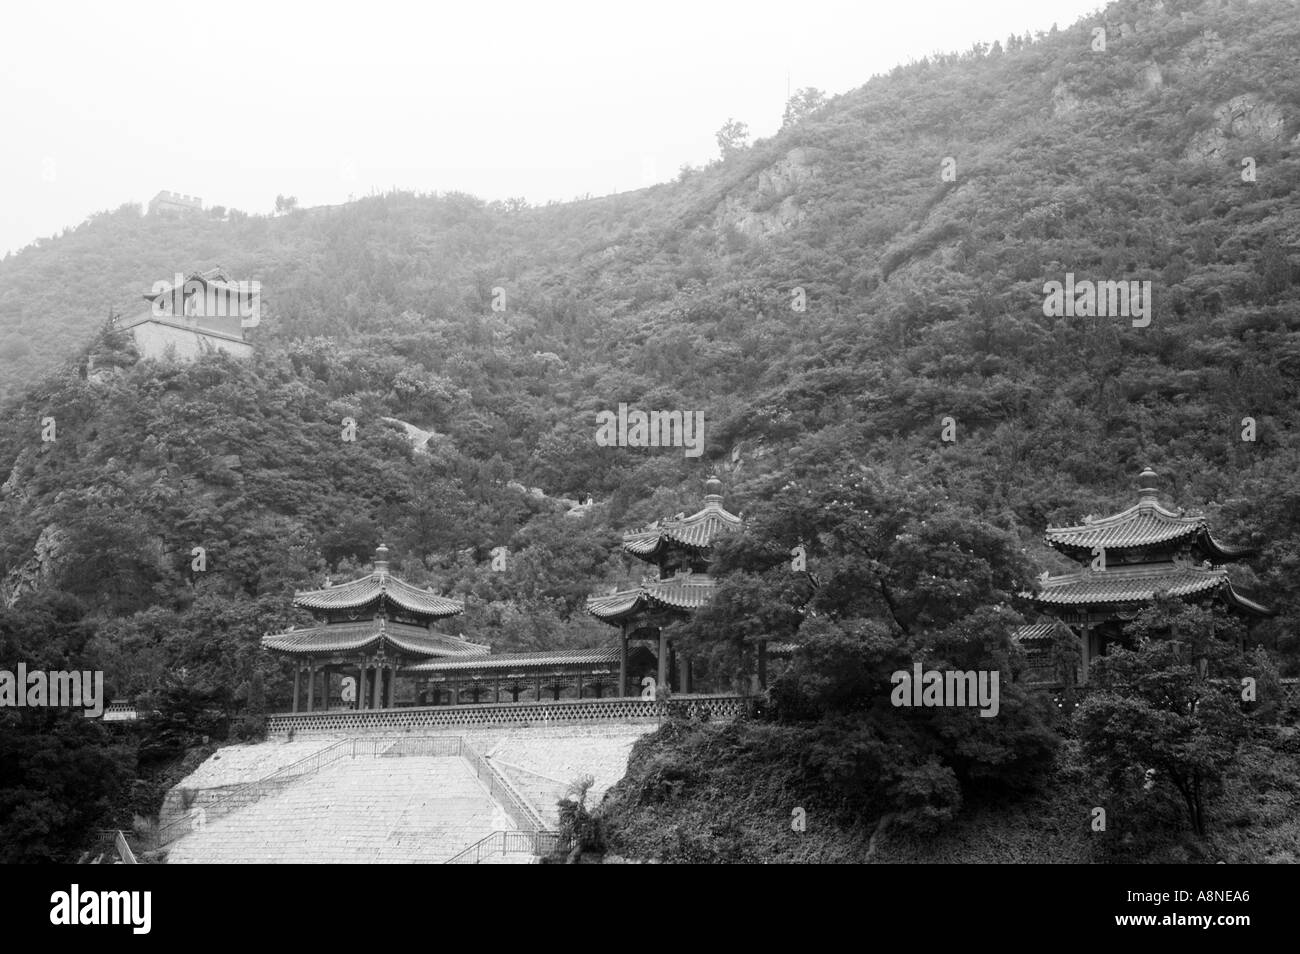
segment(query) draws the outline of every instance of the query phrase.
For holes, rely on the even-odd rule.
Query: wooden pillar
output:
[[[679,649],[677,653],[678,685],[678,691],[682,693],[689,693],[689,661],[685,653]]]
[[[321,702],[320,707],[321,711],[328,711],[329,707],[329,670],[327,666],[323,666],[321,670]]]
[[[1092,648],[1091,643],[1091,627],[1089,622],[1085,620],[1083,627],[1083,632],[1081,640],[1081,667],[1080,684],[1085,686],[1088,682]]]
[[[542,691],[542,677],[540,671],[536,676],[535,682],[536,686],[536,698],[538,702],[542,701],[541,693]]]
[[[314,660],[309,659],[308,664],[308,670],[306,684],[307,693],[306,702],[306,712],[311,713],[314,707],[314,699],[315,669]]]
[[[619,679],[617,696],[622,697],[627,695],[628,644],[626,625],[624,624],[621,629],[621,646]]]
[[[668,686],[668,641],[663,629],[659,628],[659,635],[658,660],[658,683],[657,688],[665,690]]]
[[[359,711],[364,708],[364,704],[366,681],[365,676],[366,670],[364,661],[359,661],[357,667],[358,668],[356,690],[356,696],[354,702],[355,708]]]
[[[494,703],[500,703],[500,677],[499,674],[495,677],[494,686]]]
[[[580,700],[583,696],[583,681],[581,672],[576,673],[576,697]]]
[[[757,653],[757,662],[758,680],[760,690],[766,690],[767,686],[767,640],[761,640],[758,646]]]
[[[301,666],[295,661],[292,710],[296,714],[299,710],[300,688]]]
[[[378,663],[372,668],[373,676],[373,687],[371,695],[371,709],[377,709],[381,708],[381,698],[380,694],[383,681],[382,677],[383,669]]]

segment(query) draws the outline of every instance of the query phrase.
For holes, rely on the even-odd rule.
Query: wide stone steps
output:
[[[346,758],[325,767],[319,772],[168,844],[168,863],[440,863],[493,831],[515,827],[460,757],[410,757],[388,759]]]
[[[591,810],[597,806],[608,789],[624,776],[632,746],[649,729],[641,727],[623,727],[620,732],[611,727],[599,735],[585,735],[540,730],[515,732],[501,737],[487,753],[488,758],[538,810],[550,826],[557,823],[557,801],[565,796],[570,784],[585,776],[592,776],[595,782],[588,793],[587,804]]]

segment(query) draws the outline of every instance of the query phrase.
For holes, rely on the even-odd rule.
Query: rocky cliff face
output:
[[[1215,109],[1211,126],[1193,135],[1185,153],[1189,160],[1203,162],[1220,162],[1239,158],[1237,153],[1254,143],[1275,143],[1284,137],[1285,118],[1280,107],[1256,94],[1244,94],[1232,98]],[[1300,142],[1300,135],[1292,141]]]
[[[730,227],[749,239],[760,239],[793,228],[804,220],[805,214],[800,202],[810,184],[821,175],[815,150],[798,147],[789,151],[784,158],[756,174],[749,189],[728,196],[719,207],[715,217],[715,228],[721,230]]]
[[[62,530],[53,524],[43,529],[35,544],[33,556],[25,562],[11,570],[0,582],[0,600],[6,608],[12,608],[22,596],[45,587],[55,577],[60,559],[66,545],[66,536]]]

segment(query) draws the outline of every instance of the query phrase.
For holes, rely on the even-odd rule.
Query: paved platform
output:
[[[514,829],[514,824],[477,779],[464,759],[457,757],[406,757],[382,759],[362,758],[339,760],[316,774],[166,845],[168,863],[439,863],[496,830]]]

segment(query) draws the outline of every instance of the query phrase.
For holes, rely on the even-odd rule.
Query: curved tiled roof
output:
[[[1183,540],[1198,544],[1207,555],[1220,561],[1236,559],[1251,553],[1250,549],[1227,546],[1218,542],[1210,533],[1205,517],[1198,514],[1183,514],[1169,510],[1153,500],[1143,500],[1124,511],[1107,517],[1089,520],[1080,525],[1047,529],[1045,539],[1048,544],[1061,549],[1081,550],[1091,553],[1095,546],[1110,549],[1132,548],[1174,543]]]
[[[488,647],[412,625],[388,621],[382,617],[355,623],[336,623],[263,636],[262,648],[289,654],[304,655],[359,652],[373,650],[385,643],[400,652],[425,657],[450,656],[484,656],[488,651]]]
[[[295,593],[294,605],[314,611],[332,611],[360,609],[385,601],[405,611],[429,618],[443,618],[461,614],[465,610],[462,601],[442,597],[393,577],[384,569],[377,569],[368,575],[352,582],[310,591]]]
[[[1061,624],[1056,621],[1045,621],[1021,626],[1012,631],[1011,637],[1013,642],[1022,644],[1027,643],[1038,643],[1045,642],[1050,640],[1056,627]]]
[[[1148,466],[1139,476],[1139,498],[1136,504],[1121,512],[1102,518],[1086,518],[1081,525],[1046,529],[1045,539],[1048,544],[1077,557],[1080,552],[1091,553],[1095,548],[1120,549],[1173,545],[1182,542],[1195,544],[1201,555],[1216,563],[1240,558],[1252,552],[1250,548],[1225,546],[1211,536],[1205,517],[1201,514],[1170,510],[1158,503],[1157,474]]]
[[[644,560],[653,562],[664,549],[675,544],[697,550],[706,550],[721,536],[739,528],[742,522],[740,517],[724,509],[720,482],[713,476],[706,485],[707,492],[703,509],[692,515],[661,520],[643,528],[623,534],[623,547],[627,552]]]
[[[404,668],[403,672],[416,673],[468,670],[515,669],[541,666],[546,667],[570,665],[619,665],[621,649],[616,646],[590,649],[576,649],[545,652],[520,652],[422,662]]]
[[[1181,598],[1220,589],[1228,601],[1240,608],[1259,615],[1271,615],[1272,611],[1236,592],[1232,586],[1226,570],[1220,567],[1201,567],[1168,562],[1117,567],[1103,571],[1084,570],[1045,579],[1037,594],[1023,593],[1042,605],[1063,606],[1083,606],[1099,604],[1118,604],[1150,601],[1157,593],[1166,592]]]
[[[639,587],[606,595],[589,597],[587,601],[588,612],[604,621],[616,624],[628,616],[646,609],[665,608],[689,612],[704,605],[712,598],[716,585],[712,578],[703,574],[679,574],[667,580],[644,580]]]

